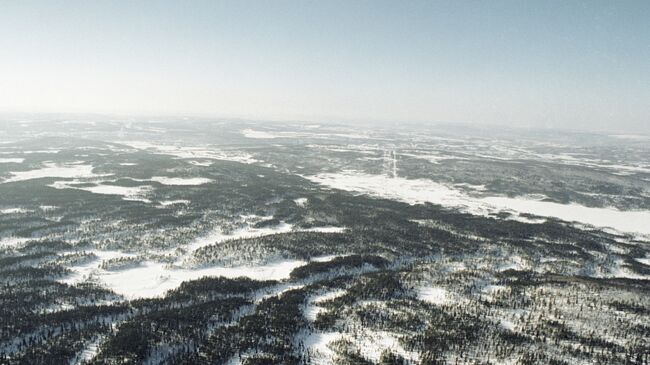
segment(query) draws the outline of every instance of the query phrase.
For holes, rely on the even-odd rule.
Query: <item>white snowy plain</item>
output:
[[[20,163],[24,162],[25,159],[23,158],[0,158],[0,163]]]
[[[218,266],[194,268],[186,265],[191,259],[194,252],[200,248],[210,245],[216,245],[224,241],[237,238],[250,238],[292,231],[293,225],[282,223],[275,227],[255,228],[248,226],[229,234],[225,234],[218,228],[198,237],[185,246],[187,253],[181,256],[172,264],[149,261],[145,261],[139,266],[122,270],[105,270],[101,268],[102,261],[114,258],[134,257],[137,255],[115,251],[92,251],[98,259],[76,266],[70,267],[73,273],[60,281],[70,284],[74,284],[87,280],[95,280],[118,294],[130,299],[158,297],[170,290],[176,288],[183,282],[197,279],[207,276],[215,277],[220,276],[228,278],[247,277],[256,280],[283,280],[289,278],[291,271],[308,263],[302,260],[281,260],[269,263],[244,265],[231,267]],[[340,227],[323,227],[325,232],[338,232],[344,229]],[[313,260],[327,261],[337,256],[314,257]],[[251,216],[244,218],[253,219],[268,218],[266,217]]]
[[[447,290],[443,288],[439,287],[423,287],[418,290],[418,298],[423,301],[438,305],[443,305],[449,303],[450,299]]]
[[[21,208],[16,208],[18,207],[14,208],[10,208],[2,209],[0,210],[0,214],[11,214],[24,213],[31,212],[32,210]]]
[[[86,187],[77,187],[69,184],[69,182],[63,181],[57,181],[49,186],[59,189],[77,189],[86,191],[97,194],[112,195],[121,195],[123,200],[136,201],[140,201],[148,203],[151,202],[144,197],[154,188],[150,185],[127,187],[123,186],[99,184],[94,186]]]
[[[256,139],[272,139],[279,138],[281,137],[277,135],[269,132],[256,130],[249,129],[245,129],[240,132],[247,138]]]
[[[8,237],[4,237],[0,238],[0,247],[12,247],[17,246],[23,243],[28,241],[30,239],[19,237],[10,236]]]
[[[196,165],[195,159],[220,160],[232,161],[249,164],[259,162],[253,156],[245,152],[237,150],[221,150],[212,146],[187,146],[163,144],[156,144],[144,141],[120,141],[119,143],[138,149],[144,150],[155,153],[175,156],[182,159],[190,159],[189,163]],[[207,164],[204,161],[203,165]]]
[[[195,269],[187,269],[174,267],[167,264],[151,262],[146,263],[142,266],[131,269],[106,273],[101,276],[101,281],[109,288],[119,294],[129,298],[146,298],[159,296],[172,289],[176,288],[183,282],[197,279],[202,277],[211,276],[216,277],[220,276],[228,278],[246,277],[256,280],[280,280],[288,278],[292,270],[307,263],[299,260],[288,260],[257,266],[223,267],[214,267]]]
[[[68,178],[83,178],[103,176],[106,175],[99,175],[92,172],[94,166],[86,164],[58,164],[49,162],[51,163],[44,163],[44,167],[39,169],[24,171],[11,172],[11,177],[3,181],[3,183],[22,181],[47,177]]]
[[[207,178],[175,178],[160,176],[153,176],[150,180],[160,183],[164,185],[185,186],[193,186],[200,185],[212,182],[212,180]]]
[[[326,173],[305,177],[310,180],[332,188],[360,193],[405,202],[411,204],[419,204],[428,202],[448,207],[456,208],[468,213],[482,215],[504,211],[532,214],[541,216],[558,218],[570,222],[578,222],[603,228],[608,227],[620,231],[650,235],[650,211],[623,211],[613,208],[595,208],[574,204],[563,204],[536,200],[523,197],[512,198],[504,197],[491,197],[479,198],[470,196],[459,190],[449,186],[426,179],[408,179],[400,177],[392,177],[384,175],[374,175],[353,171],[344,171],[340,173]],[[515,217],[519,219],[524,217]]]
[[[102,262],[113,258],[135,257],[135,255],[114,251],[98,251],[92,251],[98,258],[81,265],[69,267],[73,273],[60,281],[71,285],[88,280],[96,281],[118,294],[130,299],[158,297],[170,290],[176,288],[183,282],[197,279],[208,276],[216,277],[220,276],[229,278],[246,277],[257,280],[282,280],[288,278],[293,269],[306,264],[306,261],[296,260],[280,261],[258,266],[212,267],[193,269],[158,262],[146,261],[139,266],[122,270],[105,270],[101,268]]]

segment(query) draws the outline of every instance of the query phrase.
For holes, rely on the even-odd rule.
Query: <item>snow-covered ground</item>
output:
[[[28,241],[30,239],[19,237],[10,236],[8,237],[4,237],[0,238],[0,248],[3,247],[12,247],[17,246],[23,243]]]
[[[146,198],[147,194],[154,188],[148,185],[127,187],[123,186],[99,184],[94,186],[86,187],[79,187],[70,185],[70,182],[62,181],[57,181],[49,186],[59,189],[65,189],[65,188],[82,190],[97,194],[114,195],[122,196],[122,200],[139,201],[148,203],[151,201]]]
[[[433,164],[439,164],[443,161],[450,160],[455,160],[468,159],[466,158],[439,154],[423,153],[416,153],[418,154],[410,153],[400,153],[400,156],[404,156],[409,157],[425,160]]]
[[[398,354],[411,363],[419,363],[420,354],[416,352],[406,350],[400,342],[396,334],[385,331],[374,331],[365,329],[353,337],[351,336],[345,337],[354,343],[356,348],[360,350],[361,355],[365,358],[370,360],[374,363],[379,363],[381,355],[384,351],[389,351],[395,354]]]
[[[191,164],[197,166],[205,167],[213,165],[211,161],[205,161],[189,160],[191,161],[187,161]]]
[[[221,150],[212,146],[186,146],[166,144],[156,144],[144,141],[119,141],[119,143],[138,149],[144,150],[155,153],[175,156],[179,158],[188,159],[193,159],[189,162],[196,166],[195,159],[211,159],[232,161],[249,164],[258,162],[251,154],[238,150]]]
[[[223,242],[227,240],[251,238],[280,233],[286,233],[292,231],[293,226],[283,222],[278,225],[273,227],[255,228],[250,225],[247,225],[230,233],[224,233],[222,229],[218,227],[207,233],[195,239],[184,247],[188,253],[188,254],[176,260],[179,264],[188,257],[190,257],[193,252],[203,247]],[[246,218],[254,219],[259,218],[272,218],[270,217],[263,217],[251,216]]]
[[[31,212],[32,210],[21,208],[16,208],[18,207],[14,208],[8,208],[2,209],[0,210],[0,214],[11,214],[24,213]]]
[[[542,216],[555,217],[563,220],[572,222],[574,221],[591,225],[598,227],[610,227],[617,230],[625,232],[632,232],[646,234],[650,234],[650,211],[623,211],[613,208],[596,208],[588,207],[576,204],[563,204],[526,199],[502,197],[491,197],[482,199],[483,202],[499,208],[512,210],[522,213],[527,213]]]
[[[20,163],[24,162],[25,159],[23,158],[0,158],[0,163]]]
[[[302,131],[298,132],[292,131],[269,131],[255,130],[249,128],[241,131],[242,135],[247,138],[256,139],[265,139],[288,138],[307,138],[330,139],[361,139],[365,140],[370,139],[377,139],[369,134],[355,134],[348,130],[342,130],[341,133],[332,133],[323,131],[319,133],[315,132]]]
[[[646,234],[650,234],[650,211],[623,211],[613,208],[595,208],[574,204],[562,204],[537,200],[526,197],[511,198],[507,197],[474,197],[467,194],[458,189],[426,179],[408,179],[400,177],[391,177],[384,175],[375,175],[352,171],[346,171],[339,173],[326,173],[305,177],[310,180],[329,187],[349,191],[416,204],[427,202],[458,209],[471,214],[483,215],[505,211],[510,211],[516,213],[524,213],[548,217],[554,217],[571,222],[578,222],[599,227],[609,227],[619,231]]]
[[[105,336],[98,336],[87,344],[83,350],[76,356],[70,362],[71,365],[81,365],[85,364],[89,362],[97,355],[99,351],[99,347],[101,343],[105,338]]]
[[[50,162],[48,163],[44,163],[44,167],[39,169],[24,171],[11,172],[11,177],[2,182],[5,183],[50,177],[65,178],[89,178],[91,177],[106,176],[93,173],[93,166],[86,164],[58,164]]]
[[[280,138],[281,136],[269,132],[256,130],[249,129],[245,129],[240,132],[247,138],[256,139],[271,139]]]
[[[624,267],[624,264],[623,260],[617,260],[613,266],[613,267],[609,268],[609,272],[602,275],[597,275],[599,276],[613,278],[622,278],[631,279],[646,280],[650,280],[650,275],[641,275],[631,271]],[[642,261],[636,260],[642,263]]]
[[[302,229],[299,231],[308,232],[312,232],[331,233],[341,233],[345,231],[346,229],[345,227],[327,226],[323,226],[321,227],[315,227],[306,229]]]
[[[87,280],[94,280],[119,294],[129,298],[144,298],[160,296],[169,290],[177,287],[184,281],[194,280],[206,276],[221,276],[230,278],[245,277],[257,280],[283,280],[288,278],[292,270],[308,263],[302,260],[282,260],[261,264],[254,264],[231,267],[216,266],[193,268],[192,261],[193,253],[200,248],[211,245],[216,245],[227,240],[258,237],[267,235],[294,231],[292,225],[283,222],[274,227],[254,228],[249,225],[229,234],[223,233],[221,229],[217,228],[197,238],[185,246],[186,254],[179,256],[173,264],[169,264],[145,260],[135,267],[118,270],[110,270],[102,269],[101,265],[104,261],[117,258],[136,258],[135,254],[125,253],[118,251],[92,251],[98,258],[70,268],[73,273],[59,281],[69,284],[73,284]],[[345,229],[340,227],[320,227],[304,231],[316,230],[320,232],[339,232]],[[324,256],[314,260],[327,261],[337,256]],[[245,218],[256,220],[267,217],[250,216]]]
[[[257,280],[282,280],[288,278],[293,269],[306,264],[305,260],[291,260],[279,261],[263,265],[254,266],[224,267],[213,267],[190,269],[168,264],[150,261],[146,261],[135,267],[118,270],[106,270],[101,267],[103,262],[111,259],[122,258],[136,258],[136,255],[117,251],[102,251],[96,250],[92,252],[97,258],[76,266],[71,266],[72,274],[58,281],[71,285],[88,280],[94,281],[129,299],[157,297],[162,295],[169,290],[176,288],[184,281],[194,280],[206,276],[221,276],[229,278],[246,277]]]
[[[155,176],[150,179],[152,181],[158,182],[165,185],[184,186],[200,185],[205,184],[212,182],[212,180],[207,178],[175,178],[160,176]]]
[[[441,287],[423,287],[418,290],[418,299],[434,304],[441,305],[447,304],[452,300],[447,290]]]
[[[527,260],[518,255],[512,255],[507,258],[504,262],[498,264],[496,268],[497,271],[516,270],[527,270],[532,268],[528,264]]]
[[[344,339],[351,342],[360,352],[363,357],[372,361],[378,362],[383,351],[387,350],[400,355],[412,363],[417,363],[419,357],[418,353],[405,350],[394,333],[383,331],[375,331],[367,329],[360,329],[360,332],[348,333],[333,331],[323,332],[315,330],[309,331],[301,331],[296,335],[295,342],[301,342],[305,347],[310,355],[310,359],[313,364],[332,364],[337,356],[332,346],[333,342]],[[347,292],[341,289],[335,289],[318,294],[309,298],[303,311],[305,318],[312,323],[317,317],[317,315],[325,310],[318,304],[343,295]]]
[[[333,359],[335,358],[336,354],[329,346],[330,343],[341,338],[342,334],[338,332],[320,332],[316,331],[309,333],[300,333],[296,336],[297,340],[302,342],[310,355],[311,363],[315,365],[328,365],[334,363]]]
[[[124,253],[120,251],[111,251],[93,250],[87,252],[97,257],[94,259],[85,261],[81,264],[70,267],[72,273],[64,278],[60,279],[60,282],[72,285],[81,282],[92,279],[93,281],[101,272],[100,267],[102,262],[113,259],[122,258],[133,258],[138,256],[134,254]]]
[[[179,199],[177,200],[169,200],[161,201],[158,203],[162,206],[168,206],[176,204],[186,204],[184,205],[190,204],[190,202],[189,200]]]
[[[116,195],[122,196],[122,200],[139,201],[148,203],[152,202],[146,196],[155,188],[151,185],[129,186],[120,186],[116,185],[102,184],[111,181],[94,181],[98,185],[92,186],[85,186],[81,187],[73,185],[85,182],[80,180],[74,180],[72,181],[57,181],[49,186],[59,189],[77,189],[86,191],[97,194]],[[134,179],[132,180],[143,182],[151,181],[160,183],[165,185],[182,186],[196,186],[212,182],[212,180],[205,178],[173,178],[160,176],[156,176],[149,179]],[[169,201],[168,204],[161,202],[162,205],[167,205],[184,202],[190,203],[186,200]]]
[[[322,365],[334,363],[335,353],[329,346],[331,342],[342,338],[343,334],[335,331],[329,332],[315,331],[301,331],[296,335],[295,342],[301,342],[310,354],[310,358],[313,364]],[[336,289],[320,293],[312,296],[308,299],[307,303],[303,309],[303,314],[306,319],[311,322],[315,321],[319,313],[323,312],[326,309],[318,305],[325,301],[344,295],[347,291],[340,289]]]
[[[345,227],[326,226],[322,227],[316,227],[304,229],[296,229],[293,225],[282,222],[276,226],[259,228],[252,227],[251,223],[256,220],[270,219],[273,217],[261,217],[253,215],[241,217],[249,223],[233,232],[224,233],[222,229],[218,227],[195,239],[184,247],[188,253],[177,260],[177,264],[181,265],[183,262],[192,257],[193,252],[205,246],[216,245],[227,240],[244,239],[260,237],[275,234],[293,232],[311,232],[334,233],[340,233],[346,231]]]
[[[499,285],[489,284],[490,285],[485,285],[480,291],[480,296],[483,300],[492,301],[494,300],[498,293],[505,292],[510,289],[509,288],[503,285]]]
[[[208,276],[216,277],[220,276],[228,278],[246,277],[256,280],[282,280],[288,278],[292,270],[307,263],[299,260],[286,260],[258,266],[222,267],[214,267],[195,269],[187,269],[175,267],[167,264],[152,262],[148,262],[139,267],[113,272],[103,272],[100,276],[100,281],[115,292],[128,298],[141,298],[156,297],[162,295],[169,290],[176,288],[183,282],[197,279]]]
[[[301,207],[305,207],[307,205],[308,201],[308,199],[306,198],[296,198],[298,199],[294,199],[294,203],[298,206]]]
[[[638,258],[635,260],[641,263],[650,267],[650,258]]]
[[[343,295],[347,292],[341,289],[335,290],[329,291],[310,297],[307,302],[303,311],[305,318],[311,322],[315,321],[319,313],[323,312],[325,309],[318,304],[338,297]]]
[[[325,332],[315,331],[311,332],[303,331],[299,332],[295,340],[303,344],[309,354],[311,363],[318,365],[325,365],[334,364],[337,356],[336,352],[332,347],[333,343],[339,340],[345,340],[350,341],[363,357],[370,360],[374,363],[379,363],[381,355],[384,351],[389,351],[402,357],[411,363],[418,363],[420,354],[416,352],[406,350],[401,344],[396,334],[385,331],[376,331],[365,329],[352,334],[333,331]]]
[[[473,201],[460,191],[428,179],[407,179],[400,177],[391,177],[384,175],[375,175],[352,171],[344,171],[340,173],[325,173],[312,176],[306,176],[307,179],[332,188],[362,193],[374,196],[401,201],[411,204],[417,204],[428,202],[455,207],[464,207],[471,209],[482,208],[475,213],[483,213],[483,207]]]

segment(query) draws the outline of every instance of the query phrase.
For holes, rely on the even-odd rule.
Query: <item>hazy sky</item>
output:
[[[413,121],[430,122],[478,122],[496,124],[641,131],[650,134],[650,1],[495,1],[204,1],[53,1],[0,0],[0,110],[33,112],[52,111],[138,113],[189,113],[276,119]]]

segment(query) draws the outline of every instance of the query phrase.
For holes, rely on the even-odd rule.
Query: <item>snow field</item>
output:
[[[58,164],[51,162],[45,163],[43,168],[24,171],[11,172],[11,177],[3,181],[3,183],[22,181],[49,177],[66,178],[87,178],[105,176],[107,175],[96,174],[92,172],[94,166],[86,164]]]
[[[470,196],[455,188],[426,179],[408,179],[400,177],[391,177],[384,175],[374,175],[351,171],[344,171],[340,173],[326,173],[305,177],[312,181],[328,187],[348,191],[405,202],[409,204],[421,204],[427,202],[458,209],[464,212],[485,216],[491,213],[506,211],[531,214],[546,217],[553,217],[572,222],[578,222],[600,227],[609,227],[622,232],[632,232],[650,235],[650,211],[623,211],[612,208],[595,208],[574,204],[569,205],[530,199],[526,197],[511,198],[507,197],[488,197],[480,198]],[[515,217],[530,223],[540,223],[523,217]]]

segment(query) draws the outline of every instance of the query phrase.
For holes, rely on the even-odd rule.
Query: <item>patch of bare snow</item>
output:
[[[28,241],[30,239],[19,237],[10,236],[8,237],[4,237],[0,238],[0,247],[14,247]]]
[[[269,298],[276,297],[280,296],[288,291],[297,289],[301,289],[305,287],[305,284],[300,284],[282,283],[269,288],[264,288],[256,292],[254,296],[254,303],[258,304],[265,300]]]
[[[570,222],[580,222],[599,227],[609,227],[622,232],[635,232],[645,234],[650,234],[650,211],[623,211],[613,208],[596,208],[588,207],[576,204],[564,204],[534,200],[503,197],[491,197],[487,198],[483,198],[482,201],[497,207],[514,210],[518,212],[558,218]]]
[[[558,258],[552,257],[542,257],[540,260],[541,263],[545,263],[556,262],[558,261]]]
[[[499,326],[504,329],[514,332],[515,330],[515,324],[511,321],[503,319],[500,319],[500,321]]]
[[[294,199],[294,202],[297,206],[301,207],[305,207],[308,202],[308,199],[306,198],[296,198],[298,199]]]
[[[189,254],[203,247],[223,242],[227,240],[254,238],[274,234],[291,232],[293,225],[282,222],[277,226],[273,227],[255,228],[248,225],[231,233],[224,233],[220,227],[213,230],[204,235],[198,237],[191,242],[185,247]],[[242,218],[246,219],[253,219],[258,216],[250,216]]]
[[[322,227],[315,227],[304,229],[300,229],[297,231],[306,232],[311,232],[330,233],[340,233],[345,232],[346,228],[345,227],[329,226],[324,226]]]
[[[23,158],[0,158],[0,163],[23,163],[25,159]]]
[[[110,185],[99,184],[94,186],[86,187],[79,187],[71,185],[67,182],[63,181],[58,181],[48,186],[50,186],[59,189],[67,189],[65,188],[82,190],[97,194],[112,195],[121,195],[123,200],[132,201],[141,201],[147,203],[152,202],[145,197],[152,191],[153,187],[149,185],[128,187],[124,186]]]
[[[191,203],[190,202],[189,200],[179,199],[177,200],[169,200],[161,201],[158,203],[162,206],[168,206],[178,204],[182,204],[186,205]]]
[[[604,277],[613,278],[622,278],[640,280],[650,280],[650,275],[641,275],[633,272],[623,267],[623,260],[618,260],[608,274],[603,275]]]
[[[468,189],[474,191],[478,191],[482,192],[487,190],[487,189],[485,185],[477,185],[466,183],[458,183],[453,185],[456,187],[459,187]]]
[[[47,149],[43,150],[35,150],[23,151],[24,154],[56,154],[60,152],[60,150],[56,149]]]
[[[379,363],[382,352],[387,351],[400,355],[410,363],[419,363],[420,354],[416,352],[406,350],[401,344],[395,334],[385,331],[378,331],[364,330],[361,334],[350,338],[352,341],[360,351],[363,357],[368,359],[375,363]]]
[[[268,132],[250,129],[246,129],[241,131],[241,133],[245,136],[243,137],[254,139],[271,139],[280,138],[281,136]]]
[[[484,287],[483,287],[481,291],[486,294],[491,295],[493,295],[497,293],[506,289],[506,287],[502,285],[488,285]]]
[[[634,232],[644,234],[650,234],[650,211],[623,211],[612,208],[598,208],[588,207],[576,204],[564,204],[542,201],[524,197],[513,198],[505,197],[492,197],[478,198],[470,196],[452,187],[426,179],[408,179],[400,177],[391,177],[384,175],[375,175],[346,170],[340,173],[324,173],[312,176],[305,176],[308,180],[333,188],[415,204],[428,202],[458,209],[464,212],[479,215],[507,211],[530,214],[543,217],[553,217],[572,222],[578,222],[600,227],[608,227],[624,232]],[[533,220],[515,215],[512,219],[538,223],[542,220]]]
[[[207,167],[212,165],[212,162],[210,161],[204,161],[190,160],[192,161],[187,161],[191,164],[196,166]]]
[[[308,300],[303,310],[304,317],[311,322],[315,321],[319,313],[320,313],[326,310],[318,304],[344,295],[347,291],[340,289],[336,289],[338,290],[326,291],[326,292],[311,296]]]
[[[207,276],[221,276],[229,278],[246,277],[256,280],[280,280],[287,279],[290,273],[297,267],[305,265],[306,261],[296,260],[287,260],[274,262],[263,265],[258,265],[231,267],[211,267],[195,269],[188,269],[163,263],[148,261],[139,266],[120,270],[106,270],[101,268],[102,262],[116,258],[133,258],[137,255],[115,251],[103,251],[95,250],[91,252],[97,256],[97,258],[76,266],[71,266],[72,274],[58,281],[72,285],[89,280],[100,284],[127,298],[148,298],[161,296],[169,290],[177,288],[182,282],[198,279]]]
[[[193,252],[203,247],[223,242],[229,240],[254,238],[276,234],[294,232],[313,232],[336,233],[344,232],[347,228],[343,227],[328,226],[308,228],[304,229],[297,229],[291,224],[285,222],[281,222],[277,226],[258,228],[253,227],[249,224],[232,232],[224,233],[222,229],[218,227],[196,238],[184,247],[188,252],[188,257]],[[241,217],[246,221],[253,221],[263,219],[270,219],[273,217],[262,217],[255,215],[242,215]]]
[[[98,354],[100,345],[106,336],[96,336],[91,342],[86,345],[83,349],[70,363],[72,365],[81,365],[89,363],[94,357]]]
[[[21,208],[7,208],[0,210],[0,214],[10,214],[25,213],[32,212],[32,210]]]
[[[467,158],[459,157],[461,156],[440,155],[428,153],[401,153],[401,155],[418,159],[421,159],[433,164],[439,164],[443,161],[450,160],[467,160]]]
[[[86,164],[58,164],[50,162],[51,163],[44,163],[44,167],[39,169],[24,171],[11,172],[11,177],[3,181],[3,183],[22,181],[49,177],[64,178],[86,178],[102,176],[107,176],[93,173],[93,166]]]
[[[418,299],[434,304],[439,305],[444,305],[450,303],[450,296],[447,290],[441,287],[423,287],[418,290]]]
[[[326,262],[336,258],[341,257],[341,255],[326,255],[328,256],[315,257],[311,258],[311,261],[318,262]]]
[[[464,262],[458,261],[455,261],[444,264],[444,269],[445,271],[454,273],[455,272],[459,272],[463,271],[467,269],[467,267]]]
[[[150,180],[166,185],[183,186],[192,186],[206,184],[212,182],[212,180],[207,178],[199,178],[201,177],[193,178],[175,178],[160,176],[153,176]]]
[[[365,145],[346,145],[342,148],[341,145],[329,145],[315,144],[311,144],[306,146],[306,147],[334,152],[339,152],[346,153],[350,152],[359,154],[370,155],[376,155],[379,149],[375,146],[373,147],[369,147]],[[377,160],[381,160],[385,157],[365,157],[360,159]]]
[[[256,280],[281,280],[289,278],[289,274],[297,267],[302,266],[307,263],[300,260],[286,260],[258,266],[214,267],[195,269],[187,269],[175,267],[167,264],[152,262],[148,262],[140,267],[120,271],[106,272],[99,276],[99,281],[115,292],[128,298],[147,298],[161,296],[169,290],[176,288],[184,281],[195,280],[205,276],[224,277],[229,278],[246,277]]]
[[[111,259],[132,257],[136,257],[136,255],[117,251],[109,251],[94,250],[87,252],[96,256],[96,258],[85,262],[79,265],[74,265],[68,268],[73,272],[71,274],[59,280],[60,282],[72,285],[88,280],[92,280],[94,278],[99,276],[103,271],[100,267],[103,262]]]
[[[312,176],[306,176],[307,179],[326,186],[338,189],[363,193],[373,196],[392,199],[412,204],[419,204],[428,202],[455,207],[465,207],[469,210],[482,207],[460,191],[451,188],[445,185],[426,179],[408,179],[400,177],[391,177],[384,175],[367,174],[348,170],[341,173],[325,173]]]
[[[497,270],[499,271],[514,270],[523,270],[528,268],[529,266],[526,260],[520,256],[516,255],[509,257],[509,258],[506,263],[504,263],[498,266]]]
[[[609,136],[617,138],[621,139],[636,140],[644,141],[642,140],[649,140],[650,142],[650,136],[646,135],[630,134],[616,134],[615,135],[611,135]]]
[[[645,265],[650,266],[650,258],[636,258],[635,260]]]
[[[149,152],[174,156],[179,158],[195,160],[196,159],[209,159],[224,160],[250,164],[258,162],[251,154],[238,150],[222,150],[209,146],[187,146],[164,144],[158,144],[142,141],[121,141],[122,144],[138,149],[145,150]]]
[[[296,337],[296,342],[302,342],[310,357],[311,363],[315,365],[328,365],[334,363],[333,359],[336,355],[334,351],[329,346],[329,344],[342,338],[342,334],[339,332],[323,332],[315,331],[311,332],[301,331]]]
[[[483,300],[492,301],[494,300],[496,295],[501,292],[508,290],[508,288],[502,285],[486,285],[480,290],[480,294],[479,295]]]

